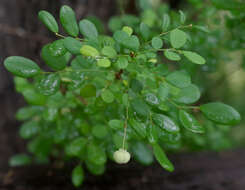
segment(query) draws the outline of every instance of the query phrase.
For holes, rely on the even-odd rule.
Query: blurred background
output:
[[[40,50],[43,45],[56,39],[38,20],[37,13],[43,9],[58,17],[60,7],[65,4],[71,6],[75,11],[78,19],[93,15],[100,19],[106,25],[100,29],[109,32],[107,24],[111,16],[119,15],[122,10],[128,14],[138,15],[143,13],[151,6],[155,7],[162,6],[170,11],[172,17],[181,9],[186,13],[189,23],[201,25],[200,31],[193,31],[190,48],[200,53],[208,61],[204,67],[189,66],[188,70],[192,75],[194,83],[198,84],[202,92],[201,102],[216,101],[221,101],[234,107],[241,113],[243,119],[239,126],[235,126],[230,133],[211,134],[210,140],[217,140],[217,144],[208,147],[212,150],[235,149],[235,151],[230,150],[220,154],[208,153],[174,156],[178,172],[175,174],[153,173],[158,170],[155,165],[147,169],[133,165],[133,173],[129,174],[130,167],[117,169],[118,173],[126,178],[131,178],[128,184],[130,188],[124,188],[127,183],[120,180],[120,175],[115,173],[115,179],[107,176],[114,175],[115,169],[109,169],[108,175],[99,181],[93,177],[84,188],[98,189],[102,183],[104,187],[112,188],[109,183],[110,180],[118,181],[116,190],[121,185],[121,189],[142,188],[142,184],[147,183],[149,188],[158,189],[158,187],[169,189],[245,189],[245,167],[243,163],[245,156],[245,152],[242,150],[245,144],[245,100],[245,7],[245,2],[241,0],[143,0],[0,0],[0,64],[8,56],[17,55],[31,58],[40,64]],[[9,182],[8,176],[12,175],[8,166],[8,158],[14,154],[25,151],[25,142],[18,137],[18,123],[15,119],[15,113],[19,107],[25,105],[23,98],[15,92],[12,75],[4,69],[3,64],[0,65],[0,189],[26,189],[22,178],[16,177],[16,185]],[[66,174],[58,174],[58,179],[53,178],[56,184],[63,188],[67,187],[73,188],[64,182],[68,177],[70,172]],[[17,171],[18,175],[23,175],[34,171]],[[212,181],[208,186],[203,180],[203,176]],[[53,189],[57,188],[46,185],[39,189]],[[162,174],[165,182],[158,175]],[[195,160],[204,165],[196,164]],[[39,175],[46,171],[42,169]],[[142,171],[139,177],[135,177]],[[221,185],[222,179],[225,184]],[[191,178],[192,182],[187,183]],[[215,168],[216,173],[211,168]],[[192,173],[187,175],[187,171]],[[143,176],[153,176],[148,178]]]

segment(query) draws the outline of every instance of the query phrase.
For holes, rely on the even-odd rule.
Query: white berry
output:
[[[129,162],[130,158],[130,153],[125,150],[120,148],[120,149],[114,152],[113,156],[116,163],[121,164],[125,164]]]

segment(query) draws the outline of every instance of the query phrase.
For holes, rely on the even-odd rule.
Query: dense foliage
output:
[[[9,161],[11,165],[27,164],[33,161],[39,163],[47,162],[50,156],[68,161],[72,159],[78,162],[72,173],[72,181],[75,186],[81,185],[84,177],[84,166],[93,174],[98,175],[103,174],[108,159],[121,163],[127,163],[130,158],[129,151],[133,159],[145,165],[151,164],[155,157],[162,167],[169,171],[174,171],[174,166],[166,156],[165,151],[175,151],[205,149],[211,148],[217,150],[227,147],[227,134],[231,126],[237,125],[240,121],[240,114],[232,107],[220,102],[203,103],[199,101],[201,94],[200,87],[205,88],[202,84],[200,73],[211,70],[216,63],[215,58],[219,52],[213,52],[213,48],[221,45],[215,41],[209,40],[213,36],[207,28],[201,24],[206,24],[204,17],[198,21],[188,20],[183,11],[173,12],[164,3],[156,6],[145,0],[140,0],[138,6],[141,11],[139,17],[127,14],[112,17],[108,24],[113,36],[103,34],[104,28],[100,21],[94,17],[83,19],[78,23],[74,12],[69,6],[63,6],[60,10],[60,22],[68,37],[59,33],[60,28],[53,16],[46,11],[40,11],[38,16],[45,26],[60,39],[46,45],[41,49],[41,57],[43,61],[49,68],[44,71],[36,63],[29,59],[17,56],[12,56],[5,59],[4,64],[7,70],[16,76],[14,80],[17,92],[22,93],[25,99],[29,105],[19,110],[16,116],[18,120],[23,121],[20,131],[20,136],[25,139],[30,139],[27,147],[34,157],[21,154],[14,157]],[[202,4],[192,0],[193,4],[198,7],[207,6]],[[230,48],[241,48],[242,43],[236,43]],[[239,15],[230,21],[230,25],[243,15]],[[192,77],[197,81],[198,85],[192,82]],[[210,14],[208,7],[205,13]],[[189,12],[190,16],[195,13]]]

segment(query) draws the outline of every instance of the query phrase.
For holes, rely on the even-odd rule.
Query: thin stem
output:
[[[55,33],[55,35],[58,37],[65,38],[67,37],[58,33]]]
[[[100,70],[86,69],[79,69],[75,71],[88,72],[115,72],[113,71],[108,71]],[[62,71],[58,71],[55,73],[59,73],[72,72],[76,72],[73,70],[60,70]],[[41,74],[51,74],[55,72],[42,71]]]
[[[127,122],[129,117],[128,113],[129,103],[127,100],[126,114],[126,119],[124,125],[124,130],[123,143],[122,148],[125,149],[125,145],[127,130]]]
[[[56,36],[62,38],[66,38],[68,36],[61,35],[63,34],[55,33]],[[84,41],[88,41],[85,39],[81,39],[83,38],[76,37],[77,40]]]
[[[178,26],[178,27],[165,32],[160,33],[158,36],[159,37],[160,37],[167,34],[176,29],[187,28],[192,27],[192,24],[188,24],[190,25],[184,25]],[[150,40],[145,43],[146,44],[147,44],[151,42],[151,40]]]

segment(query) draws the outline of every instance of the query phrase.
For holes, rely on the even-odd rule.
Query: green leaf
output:
[[[36,63],[29,59],[23,57],[17,56],[13,56],[6,58],[4,61],[4,65],[7,70],[13,74],[17,76],[27,78],[35,76],[39,74],[40,73],[40,69],[38,65]]]
[[[98,165],[97,165],[86,160],[85,163],[87,167],[88,171],[94,175],[101,175],[103,174],[105,170],[105,166],[104,164]]]
[[[165,13],[164,15],[163,13],[162,24],[162,30],[165,31],[169,28],[170,24],[170,19],[169,15]]]
[[[44,10],[40,11],[39,10],[38,17],[47,28],[51,31],[55,33],[58,33],[59,27],[58,29],[58,25],[55,19],[52,14],[51,14],[48,12]]]
[[[128,64],[128,59],[125,57],[119,57],[116,63],[117,68],[122,69],[123,69],[127,68]]]
[[[28,151],[34,154],[38,157],[42,157],[43,158],[48,156],[49,153],[50,155],[51,147],[52,143],[50,138],[45,138],[43,134],[42,136],[38,136],[35,138],[29,143],[28,144],[27,149],[28,147]]]
[[[97,125],[92,128],[92,132],[93,136],[95,136],[97,138],[101,139],[105,138],[108,134],[108,131],[106,126],[102,125]]]
[[[124,41],[123,40],[123,44],[122,42],[123,46],[131,50],[136,51],[139,49],[140,45],[140,43],[138,37],[134,35],[131,36]]]
[[[144,165],[148,165],[152,164],[154,160],[153,159],[153,155],[150,149],[147,145],[148,144],[146,144],[142,142],[137,142],[132,144],[132,152],[135,159],[139,162]]]
[[[123,44],[130,36],[125,32],[121,30],[118,30],[120,31],[116,31],[113,35],[113,37],[119,44]]]
[[[110,18],[108,26],[111,31],[114,32],[121,29],[123,25],[122,21],[120,17],[115,16]]]
[[[101,51],[103,55],[108,57],[111,58],[115,58],[117,55],[117,53],[113,47],[109,46],[104,46],[106,47],[103,47],[102,51]]]
[[[22,138],[24,139],[28,139],[32,137],[36,134],[37,134],[37,133],[39,129],[38,122],[34,121],[29,121],[21,125],[19,133]]]
[[[45,109],[42,115],[44,120],[47,121],[51,122],[56,120],[58,117],[58,115],[59,113],[57,108],[49,107]]]
[[[165,52],[164,50],[164,54],[166,58],[173,61],[177,61],[181,60],[181,57],[176,53],[170,50],[166,50]]]
[[[92,84],[87,84],[84,86],[83,87],[80,91],[80,95],[85,98],[93,97],[96,96],[96,87]]]
[[[151,32],[149,27],[144,23],[142,22],[140,25],[140,33],[143,38],[145,41],[149,40]]]
[[[78,55],[80,54],[80,50],[82,47],[82,42],[81,42],[78,40],[74,38],[70,37],[66,37],[64,40],[64,46],[69,52],[73,54]]]
[[[140,43],[138,37],[134,35],[130,36],[125,32],[123,31],[116,31],[113,36],[113,37],[118,43],[124,47],[135,51],[139,49],[140,45]]]
[[[42,108],[38,106],[27,106],[29,107],[24,107],[20,108],[16,114],[16,119],[22,121],[26,120],[31,118],[42,111]]]
[[[174,171],[174,167],[172,163],[170,162],[165,153],[158,144],[154,144],[153,147],[153,152],[155,157],[161,166],[168,171],[170,171],[170,172]]]
[[[148,126],[147,124],[147,128],[146,130],[147,134],[147,138],[150,144],[154,144],[157,143],[158,139],[158,132],[156,128],[156,126],[154,126],[151,122]]]
[[[177,48],[177,49],[181,47],[185,44],[187,40],[187,36],[186,33],[178,29],[175,29],[171,31],[170,34],[170,42],[172,47]]]
[[[194,103],[198,100],[199,100],[201,94],[200,93],[199,88],[195,85],[192,84],[187,87],[181,89],[178,94],[174,97],[174,101],[179,102],[177,103],[190,104]]]
[[[161,114],[153,114],[152,116],[154,123],[162,129],[170,133],[178,133],[179,131],[180,130],[178,125],[169,117],[165,115]]]
[[[205,64],[205,62],[206,62],[204,58],[198,54],[194,52],[188,51],[183,51],[184,56],[192,62],[196,64]]]
[[[44,105],[46,101],[46,96],[43,95],[39,93],[32,89],[26,89],[23,93],[24,98],[29,104],[34,105]]]
[[[158,97],[161,99],[159,100],[165,101],[168,96],[169,92],[169,90],[168,86],[164,83],[162,84],[160,84],[158,90]]]
[[[84,180],[84,172],[81,166],[82,165],[79,165],[75,167],[72,171],[72,182],[75,187],[77,187],[81,186]]]
[[[124,128],[124,122],[120,120],[112,119],[114,120],[110,120],[108,124],[110,128],[116,130],[120,130]]]
[[[173,85],[177,87],[182,88],[189,86],[191,83],[191,79],[189,75],[185,72],[181,71],[175,71],[173,72],[168,75],[167,74],[166,81]]]
[[[105,32],[105,26],[102,20],[101,18],[100,20],[100,18],[96,16],[91,15],[89,16],[88,16],[85,18],[92,22],[95,26],[98,32],[99,33],[104,34]]]
[[[133,29],[132,28],[128,26],[124,26],[122,29],[122,31],[126,32],[129,36],[131,36],[133,32]]]
[[[88,161],[96,165],[101,165],[106,163],[107,158],[105,153],[103,149],[93,143],[90,143],[87,147],[87,157]]]
[[[232,107],[228,105],[218,102],[215,102],[206,104],[200,106],[200,109],[205,116],[209,119],[217,123],[223,124],[226,125],[235,125],[239,123],[241,119],[241,117],[239,113]]]
[[[145,101],[150,105],[154,106],[155,105],[159,105],[159,101],[156,95],[152,93],[148,93],[144,95]]]
[[[139,80],[133,79],[130,81],[130,88],[136,93],[140,93],[143,89],[143,85]]]
[[[102,100],[107,103],[112,103],[114,100],[114,96],[112,92],[110,90],[106,89],[107,90],[103,90],[101,94]]]
[[[50,49],[50,45],[52,44],[48,44],[43,47],[41,52],[41,56],[45,63],[51,68],[56,71],[57,70],[61,70],[65,68],[67,64],[68,59],[70,58],[70,54],[68,53],[64,54],[66,55],[60,56],[54,56],[51,50]]]
[[[61,7],[60,12],[60,21],[66,32],[70,35],[74,37],[77,37],[79,33],[79,30],[78,25],[76,19],[75,13],[69,6],[65,5]]]
[[[156,12],[152,9],[148,9],[148,10],[143,11],[141,15],[141,20],[150,27],[154,27],[154,26],[156,23],[158,19],[158,16]]]
[[[144,124],[139,122],[138,121],[134,119],[130,119],[129,122],[129,123],[132,128],[136,133],[139,137],[143,139],[146,138],[146,128]]]
[[[86,45],[82,46],[82,48],[80,49],[80,53],[85,56],[90,57],[95,57],[99,56],[99,54],[98,50],[93,47],[88,45]]]
[[[75,156],[79,157],[83,155],[83,152],[85,148],[87,143],[87,139],[83,138],[85,137],[80,137],[78,138],[77,138],[73,140],[71,140],[71,142],[65,146],[65,153],[69,156]]]
[[[183,24],[184,24],[186,20],[186,16],[185,15],[183,12],[184,11],[179,10],[180,18],[180,23]]]
[[[42,79],[39,82],[37,87],[40,93],[41,93],[48,96],[55,94],[59,89],[60,87],[60,78],[58,74],[57,73],[53,73],[55,74],[44,75]]]
[[[157,37],[153,37],[151,43],[153,48],[155,49],[159,49],[163,46],[163,42],[161,38]]]
[[[11,159],[9,161],[9,165],[12,167],[27,165],[31,163],[31,159],[28,155],[24,154],[18,154],[16,155],[11,157]]]
[[[98,67],[102,67],[106,68],[111,66],[111,61],[107,58],[103,58],[98,60],[97,61],[97,65]]]
[[[88,20],[86,19],[84,19],[79,22],[79,27],[81,32],[86,38],[91,39],[96,39],[98,36],[98,32],[94,24]]]
[[[180,110],[179,113],[179,118],[183,126],[188,130],[194,133],[204,133],[205,131],[204,129],[196,119],[194,116],[183,110]]]
[[[147,104],[141,99],[137,98],[134,99],[130,101],[132,102],[130,102],[132,107],[135,112],[141,116],[148,116],[149,114],[150,109],[149,108]]]
[[[62,38],[61,40],[57,40],[51,43],[49,47],[50,53],[51,51],[52,56],[63,56],[67,51],[65,47],[64,46],[64,41]]]
[[[22,93],[27,89],[30,89],[31,88],[31,84],[29,82],[26,78],[23,78],[15,76],[14,79],[15,88],[17,92]]]

